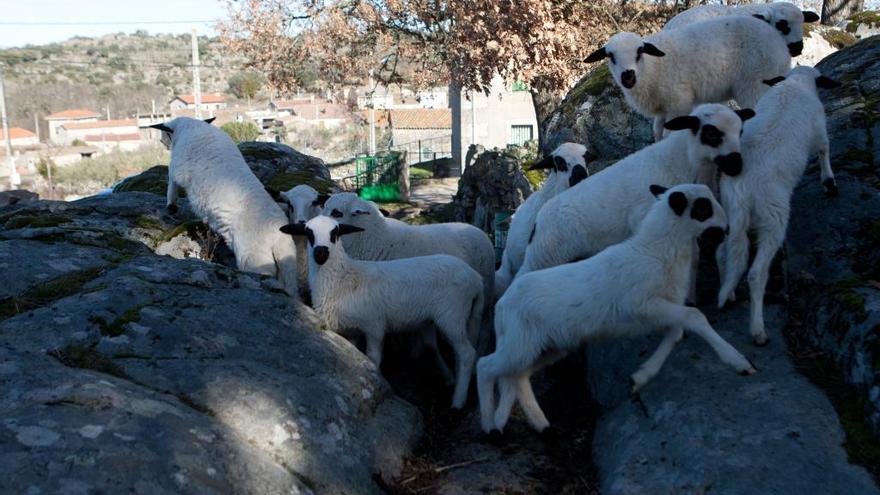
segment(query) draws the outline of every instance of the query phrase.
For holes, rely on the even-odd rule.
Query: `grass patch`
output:
[[[99,189],[109,187],[116,183],[121,179],[154,167],[158,163],[168,163],[171,155],[161,145],[157,145],[130,152],[114,152],[83,160],[75,164],[63,167],[57,167],[53,169],[53,180],[56,185],[83,192],[93,192]],[[167,168],[163,166],[166,170],[165,176],[167,181]]]
[[[846,48],[855,44],[858,40],[855,36],[843,30],[829,29],[823,31],[821,35],[829,44],[838,49]]]
[[[126,332],[126,326],[130,323],[140,321],[140,311],[143,305],[128,309],[112,321],[108,322],[102,317],[98,316],[94,316],[89,320],[99,327],[101,335],[108,337],[116,337],[122,335]]]
[[[32,288],[17,296],[8,297],[0,301],[0,321],[14,316],[46,305],[56,300],[73,295],[81,291],[83,286],[100,275],[103,268],[98,267],[75,271],[62,275]]]
[[[181,234],[186,233],[194,238],[202,235],[208,231],[208,227],[202,222],[198,220],[189,220],[175,226],[162,232],[158,242],[167,242]]]
[[[873,10],[869,10],[857,13],[848,18],[848,22],[846,28],[846,32],[851,33],[855,33],[860,25],[865,24],[872,28],[880,25],[880,11]]]
[[[155,218],[144,215],[141,215],[134,220],[134,225],[140,228],[150,230],[163,230],[163,224]]]
[[[422,180],[429,179],[433,178],[433,172],[429,170],[417,167],[410,167],[410,178],[414,180]]]
[[[23,214],[13,216],[4,222],[4,230],[10,230],[19,229],[28,227],[33,228],[41,228],[52,227],[67,223],[72,222],[72,218],[58,215],[50,215]]]
[[[48,351],[47,354],[53,357],[65,366],[73,368],[86,369],[103,373],[125,379],[129,378],[123,369],[111,361],[110,359],[96,351],[93,346],[71,345],[61,349]]]

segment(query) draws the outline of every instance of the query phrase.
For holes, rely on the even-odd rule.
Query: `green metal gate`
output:
[[[400,190],[399,186],[400,164],[402,153],[391,151],[390,152],[374,156],[365,156],[357,157],[355,161],[356,170],[355,181],[355,186],[360,197],[367,200],[379,202],[391,202],[400,200]]]

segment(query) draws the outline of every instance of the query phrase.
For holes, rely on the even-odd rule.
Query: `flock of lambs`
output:
[[[744,375],[756,372],[750,361],[716,333],[702,313],[685,302],[694,299],[699,236],[715,237],[721,280],[718,307],[734,299],[734,291],[748,266],[750,231],[758,248],[748,273],[752,336],[758,345],[766,344],[762,304],[770,263],[785,238],[792,192],[811,157],[817,153],[826,193],[837,193],[830,165],[824,111],[816,90],[839,85],[809,67],[788,68],[802,49],[802,24],[819,18],[786,2],[738,7],[701,6],[676,16],[663,31],[644,38],[629,32],[618,33],[585,60],[607,60],[614,79],[635,111],[654,119],[654,143],[587,178],[588,149],[581,144],[565,143],[533,167],[551,170],[543,188],[530,196],[513,217],[504,254],[497,272],[493,247],[484,232],[470,225],[458,223],[413,226],[384,216],[376,205],[351,193],[321,195],[305,184],[284,192],[267,191],[251,172],[234,143],[211,123],[183,117],[153,127],[163,130],[163,140],[172,150],[166,203],[173,214],[178,187],[185,187],[192,210],[227,241],[241,270],[273,275],[295,299],[310,294],[313,310],[301,304],[301,310],[317,316],[325,327],[333,331],[358,330],[366,336],[366,354],[379,367],[385,333],[415,329],[448,380],[455,383],[452,407],[463,407],[477,356],[475,348],[484,315],[494,310],[495,350],[477,361],[476,371],[482,426],[486,432],[503,429],[517,399],[534,429],[541,431],[549,425],[532,392],[530,375],[591,339],[665,332],[656,352],[631,376],[636,392],[655,376],[686,329],[702,337],[725,363]],[[457,365],[454,374],[437,350],[437,329],[453,348]],[[735,99],[740,111],[720,103]]]

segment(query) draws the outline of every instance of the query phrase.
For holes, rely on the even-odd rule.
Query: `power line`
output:
[[[37,21],[33,22],[29,21],[0,21],[0,25],[19,26],[66,26],[95,25],[145,25],[168,24],[178,24],[215,23],[219,19],[211,20],[179,20],[157,21]]]

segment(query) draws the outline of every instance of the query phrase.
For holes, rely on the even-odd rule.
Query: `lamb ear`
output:
[[[210,124],[217,118],[215,117],[211,117],[207,119],[202,120],[205,122],[205,123]]]
[[[664,193],[669,189],[666,187],[654,184],[652,184],[649,188],[650,192],[656,197],[658,197]]]
[[[662,57],[666,55],[666,54],[651,43],[645,42],[642,48],[642,53],[658,57]]]
[[[700,128],[700,120],[697,116],[688,115],[686,116],[680,116],[668,121],[664,124],[664,128],[671,130],[679,130],[690,129],[695,135]]]
[[[756,114],[754,110],[746,108],[747,109],[736,110],[735,112],[740,118],[742,122],[744,122],[756,116]]]
[[[760,14],[753,14],[753,17],[763,21],[769,23],[769,20],[764,16]]]
[[[164,132],[173,133],[173,129],[172,129],[168,127],[163,123],[162,123],[151,125],[148,127],[152,128],[157,129]]]
[[[381,208],[379,208],[380,214],[381,212],[384,217],[390,217],[391,215],[391,214],[388,210]]]
[[[280,229],[280,231],[289,235],[294,236],[301,236],[306,235],[306,226],[303,224],[296,223],[298,224],[289,224],[283,225]]]
[[[785,76],[778,76],[771,79],[765,80],[763,80],[763,83],[769,86],[773,86],[785,80]]]
[[[840,87],[841,83],[824,76],[820,76],[816,78],[816,83],[817,87],[824,89],[832,89]]]
[[[312,203],[313,206],[319,206],[323,207],[327,200],[329,199],[330,195],[326,194],[319,194],[316,200],[315,199]]]
[[[531,165],[527,170],[537,170],[554,169],[555,167],[553,156],[548,155],[541,160]]]
[[[803,21],[807,23],[811,23],[816,22],[820,20],[820,16],[814,12],[810,11],[803,11]]]
[[[584,62],[591,63],[596,62],[603,59],[607,57],[607,52],[606,54],[605,46],[596,50],[584,59]]]
[[[553,159],[556,170],[560,172],[564,172],[568,170],[568,164],[565,159],[559,156],[554,156]]]
[[[338,224],[338,235],[340,236],[364,231],[365,229],[355,226],[347,224]]]
[[[264,186],[267,193],[271,196],[274,201],[278,202],[289,203],[286,197],[282,195],[279,191],[269,186]]]
[[[590,163],[599,159],[598,155],[588,149],[584,154],[583,156],[585,163]]]
[[[668,203],[670,207],[677,215],[681,216],[684,212],[688,206],[688,202],[687,198],[683,192],[677,191],[669,195],[668,199]]]

